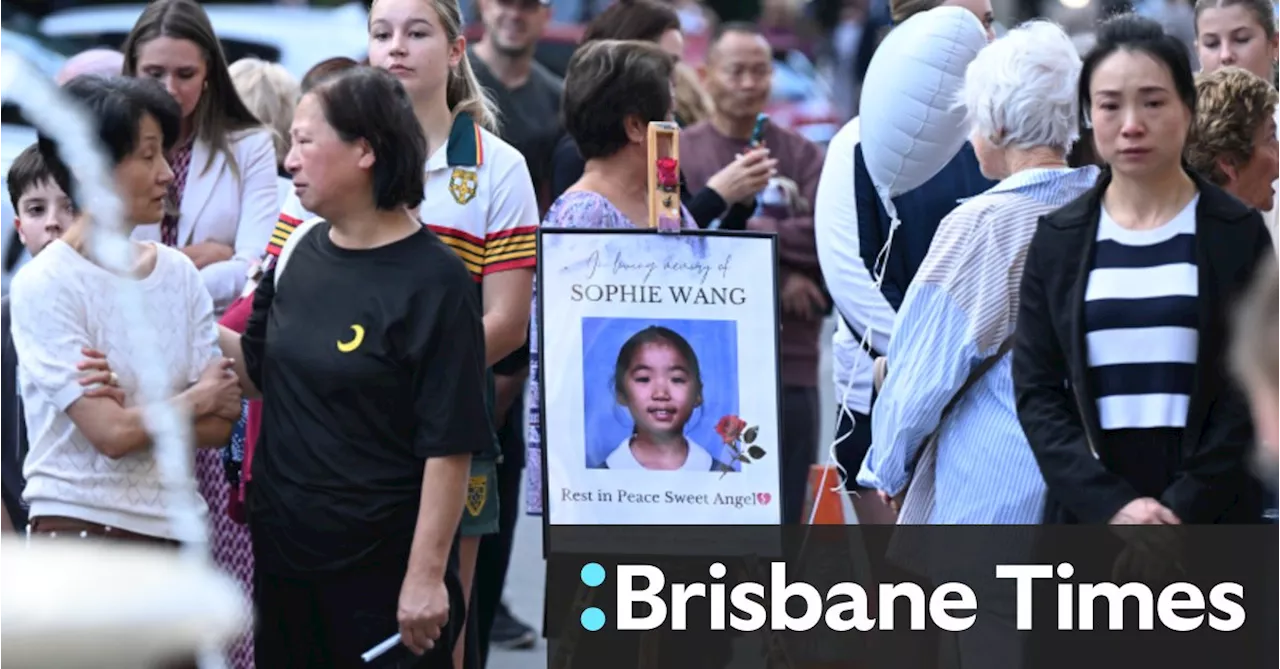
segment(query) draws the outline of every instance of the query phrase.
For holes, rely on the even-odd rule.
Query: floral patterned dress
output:
[[[529,339],[530,353],[530,371],[527,400],[528,414],[526,482],[526,501],[527,513],[540,516],[543,512],[542,487],[542,460],[540,370],[538,358],[538,287],[534,280]],[[629,219],[602,195],[587,191],[571,191],[563,194],[553,203],[542,223],[541,228],[572,228],[625,229],[641,227]],[[696,230],[697,226],[688,210],[682,207],[681,227]]]
[[[252,546],[247,526],[233,520],[228,511],[228,505],[238,492],[239,471],[237,458],[242,457],[245,444],[245,415],[248,405],[242,402],[242,415],[227,446],[221,449],[197,449],[195,461],[195,469],[199,490],[208,504],[208,525],[210,529],[210,551],[217,566],[238,580],[248,598],[252,599],[253,563]],[[163,243],[178,249],[178,215],[190,170],[192,140],[174,149],[169,158],[175,176],[168,188],[168,194],[173,206],[163,219],[161,225]],[[250,669],[254,667],[252,629],[246,629],[244,633],[227,651],[227,664],[232,669]],[[243,324],[229,323],[225,312],[220,323],[238,330],[243,330]]]

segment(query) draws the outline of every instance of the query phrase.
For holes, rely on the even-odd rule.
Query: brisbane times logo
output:
[[[879,606],[873,606],[868,592],[858,583],[840,582],[821,589],[809,583],[788,580],[786,562],[771,562],[768,583],[749,581],[724,582],[729,570],[720,562],[709,564],[705,581],[669,583],[662,569],[649,564],[621,564],[614,567],[612,577],[600,563],[591,562],[580,568],[580,582],[591,589],[611,586],[617,591],[612,612],[593,605],[581,611],[580,622],[584,630],[646,631],[660,629],[752,632],[762,630],[805,632],[821,627],[839,632],[927,628],[925,619],[944,631],[961,632],[973,626],[980,603],[971,586],[954,581],[927,588],[912,582],[878,584],[875,593]],[[1063,631],[1118,630],[1192,632],[1206,626],[1217,632],[1235,632],[1245,624],[1244,585],[1234,582],[1220,582],[1206,591],[1194,583],[1176,582],[1157,589],[1140,582],[1073,583],[1074,567],[1067,563],[994,565],[995,577],[1017,589],[1017,629],[1032,630],[1033,582],[1055,580],[1057,620],[1035,624],[1054,624]],[[899,598],[907,601],[906,621],[902,620]],[[691,620],[690,603],[700,615]]]

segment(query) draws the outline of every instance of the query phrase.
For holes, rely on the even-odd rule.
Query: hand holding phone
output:
[[[760,113],[757,117],[750,141],[750,147],[755,148],[763,145],[765,133],[769,119],[768,114]]]

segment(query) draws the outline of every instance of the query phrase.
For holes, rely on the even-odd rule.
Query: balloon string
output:
[[[837,420],[837,430],[843,419],[847,419],[850,428],[846,431],[838,434],[828,448],[828,466],[824,468],[815,491],[815,499],[810,512],[808,523],[813,525],[824,492],[859,495],[856,491],[847,490],[848,470],[838,461],[837,450],[839,445],[852,436],[857,426],[857,417],[849,408],[848,400],[860,370],[863,356],[855,355],[854,363],[839,394],[838,401],[839,416]],[[896,231],[901,223],[896,212],[896,208],[887,193],[881,192],[886,211],[891,217],[889,233],[875,259],[873,273],[873,283],[876,290],[880,291],[884,281],[886,269]],[[859,349],[865,352],[871,348],[870,343],[875,332],[874,327],[868,324],[859,343]],[[834,487],[828,489],[826,484],[832,464],[836,470],[838,481]],[[854,522],[857,522],[855,510]]]

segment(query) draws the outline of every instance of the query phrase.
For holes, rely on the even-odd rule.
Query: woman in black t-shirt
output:
[[[223,329],[223,347],[240,364],[247,392],[264,397],[261,433],[248,492],[248,513],[256,563],[256,664],[273,667],[342,667],[359,665],[361,655],[399,631],[402,643],[390,654],[422,656],[411,666],[446,667],[465,612],[452,556],[472,452],[489,440],[481,308],[472,280],[457,255],[408,212],[422,202],[426,141],[402,85],[386,71],[363,67],[342,72],[312,88],[299,102],[292,128],[293,146],[285,162],[304,207],[321,218],[300,225],[255,292],[253,313],[243,336]]]

